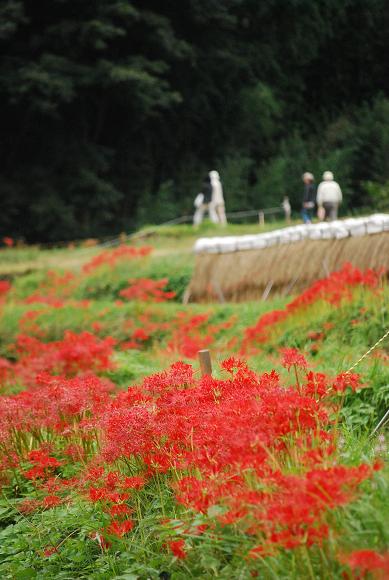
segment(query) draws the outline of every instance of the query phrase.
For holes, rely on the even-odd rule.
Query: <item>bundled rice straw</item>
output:
[[[342,267],[344,263],[349,262],[360,269],[375,268],[389,268],[389,231],[370,235],[345,237],[341,239],[324,239],[316,240],[310,239],[253,250],[245,250],[221,253],[199,253],[196,258],[195,270],[187,291],[188,301],[199,302],[207,302],[225,300],[238,302],[253,299],[264,299],[270,294],[284,295],[300,291],[315,281]]]

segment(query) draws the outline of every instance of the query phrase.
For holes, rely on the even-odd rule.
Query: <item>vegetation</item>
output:
[[[340,181],[345,194],[345,208],[388,206],[389,83],[386,72],[389,18],[386,0],[294,0],[281,7],[279,1],[228,0],[132,1],[121,0],[77,3],[67,0],[41,3],[24,0],[3,0],[0,10],[0,85],[2,140],[0,152],[2,161],[0,228],[4,235],[35,241],[65,240],[116,234],[146,223],[161,222],[193,211],[193,198],[198,192],[205,172],[216,166],[222,175],[229,211],[280,205],[283,195],[288,194],[296,211],[300,211],[301,173],[309,168],[318,177],[329,167]]]
[[[0,573],[2,578],[184,579],[189,578],[385,578],[389,571],[387,495],[389,472],[384,460],[388,450],[385,431],[369,436],[389,404],[389,348],[386,340],[354,368],[358,359],[388,328],[389,289],[381,272],[360,272],[348,265],[295,297],[236,304],[182,305],[180,295],[191,268],[187,228],[175,227],[148,241],[148,245],[126,245],[94,252],[74,270],[43,269],[1,283],[0,364],[0,469],[2,489],[0,504]],[[210,347],[213,360],[213,377],[200,378],[196,351]],[[19,250],[0,250],[0,262]],[[52,253],[65,258],[66,249]]]

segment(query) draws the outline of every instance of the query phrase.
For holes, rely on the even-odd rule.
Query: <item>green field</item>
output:
[[[0,273],[12,286],[3,286],[0,332],[0,449],[2,493],[0,504],[0,577],[9,578],[183,579],[188,578],[359,578],[358,574],[384,579],[388,566],[389,529],[387,443],[385,428],[372,436],[373,429],[389,407],[389,338],[385,339],[351,371],[361,377],[344,375],[389,328],[389,290],[385,277],[344,270],[303,295],[234,304],[182,305],[182,297],[194,268],[193,244],[197,235],[217,235],[221,232],[206,223],[198,232],[188,225],[142,230],[132,243],[116,248],[8,249],[0,251]],[[211,350],[214,384],[201,381],[197,352],[205,347]],[[227,235],[258,232],[259,226],[228,226]],[[178,360],[193,366],[194,377],[185,366],[162,373]],[[130,492],[123,493],[123,477],[133,482]],[[251,376],[237,361],[243,359],[256,374]],[[206,486],[195,501],[195,488],[199,484]],[[308,489],[314,479],[323,477],[319,486]],[[145,256],[138,255],[146,245],[153,249]],[[315,421],[304,423],[304,412]],[[167,278],[158,291],[154,284]],[[237,360],[220,365],[231,356]]]

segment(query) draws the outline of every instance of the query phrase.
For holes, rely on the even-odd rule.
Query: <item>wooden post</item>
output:
[[[267,285],[264,291],[262,296],[262,300],[266,300],[271,290],[273,285],[273,281],[271,280],[270,280]]]
[[[188,304],[190,300],[191,294],[189,287],[189,285],[185,290],[183,295],[182,302],[185,306],[186,305]]]
[[[205,350],[199,350],[198,352],[198,356],[200,365],[201,373],[202,376],[208,375],[211,376],[212,374],[212,364],[210,355],[210,351],[207,349],[203,349]]]
[[[263,211],[260,211],[258,215],[259,223],[262,226],[264,226],[265,222],[265,215]]]

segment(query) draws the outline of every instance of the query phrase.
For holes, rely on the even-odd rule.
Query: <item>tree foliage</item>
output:
[[[141,221],[158,221],[192,210],[192,200],[199,188],[204,172],[216,165],[223,173],[229,207],[250,208],[279,203],[281,194],[288,193],[295,204],[299,204],[301,171],[309,167],[320,172],[329,165],[342,176],[350,204],[365,203],[363,181],[386,182],[389,178],[388,155],[389,133],[389,78],[386,73],[386,55],[389,48],[389,13],[386,0],[292,0],[288,2],[243,0],[141,0],[99,0],[76,2],[68,0],[4,0],[0,7],[0,87],[2,135],[1,148],[3,171],[1,175],[0,229],[4,232],[34,240],[65,239],[110,233],[133,227]]]

